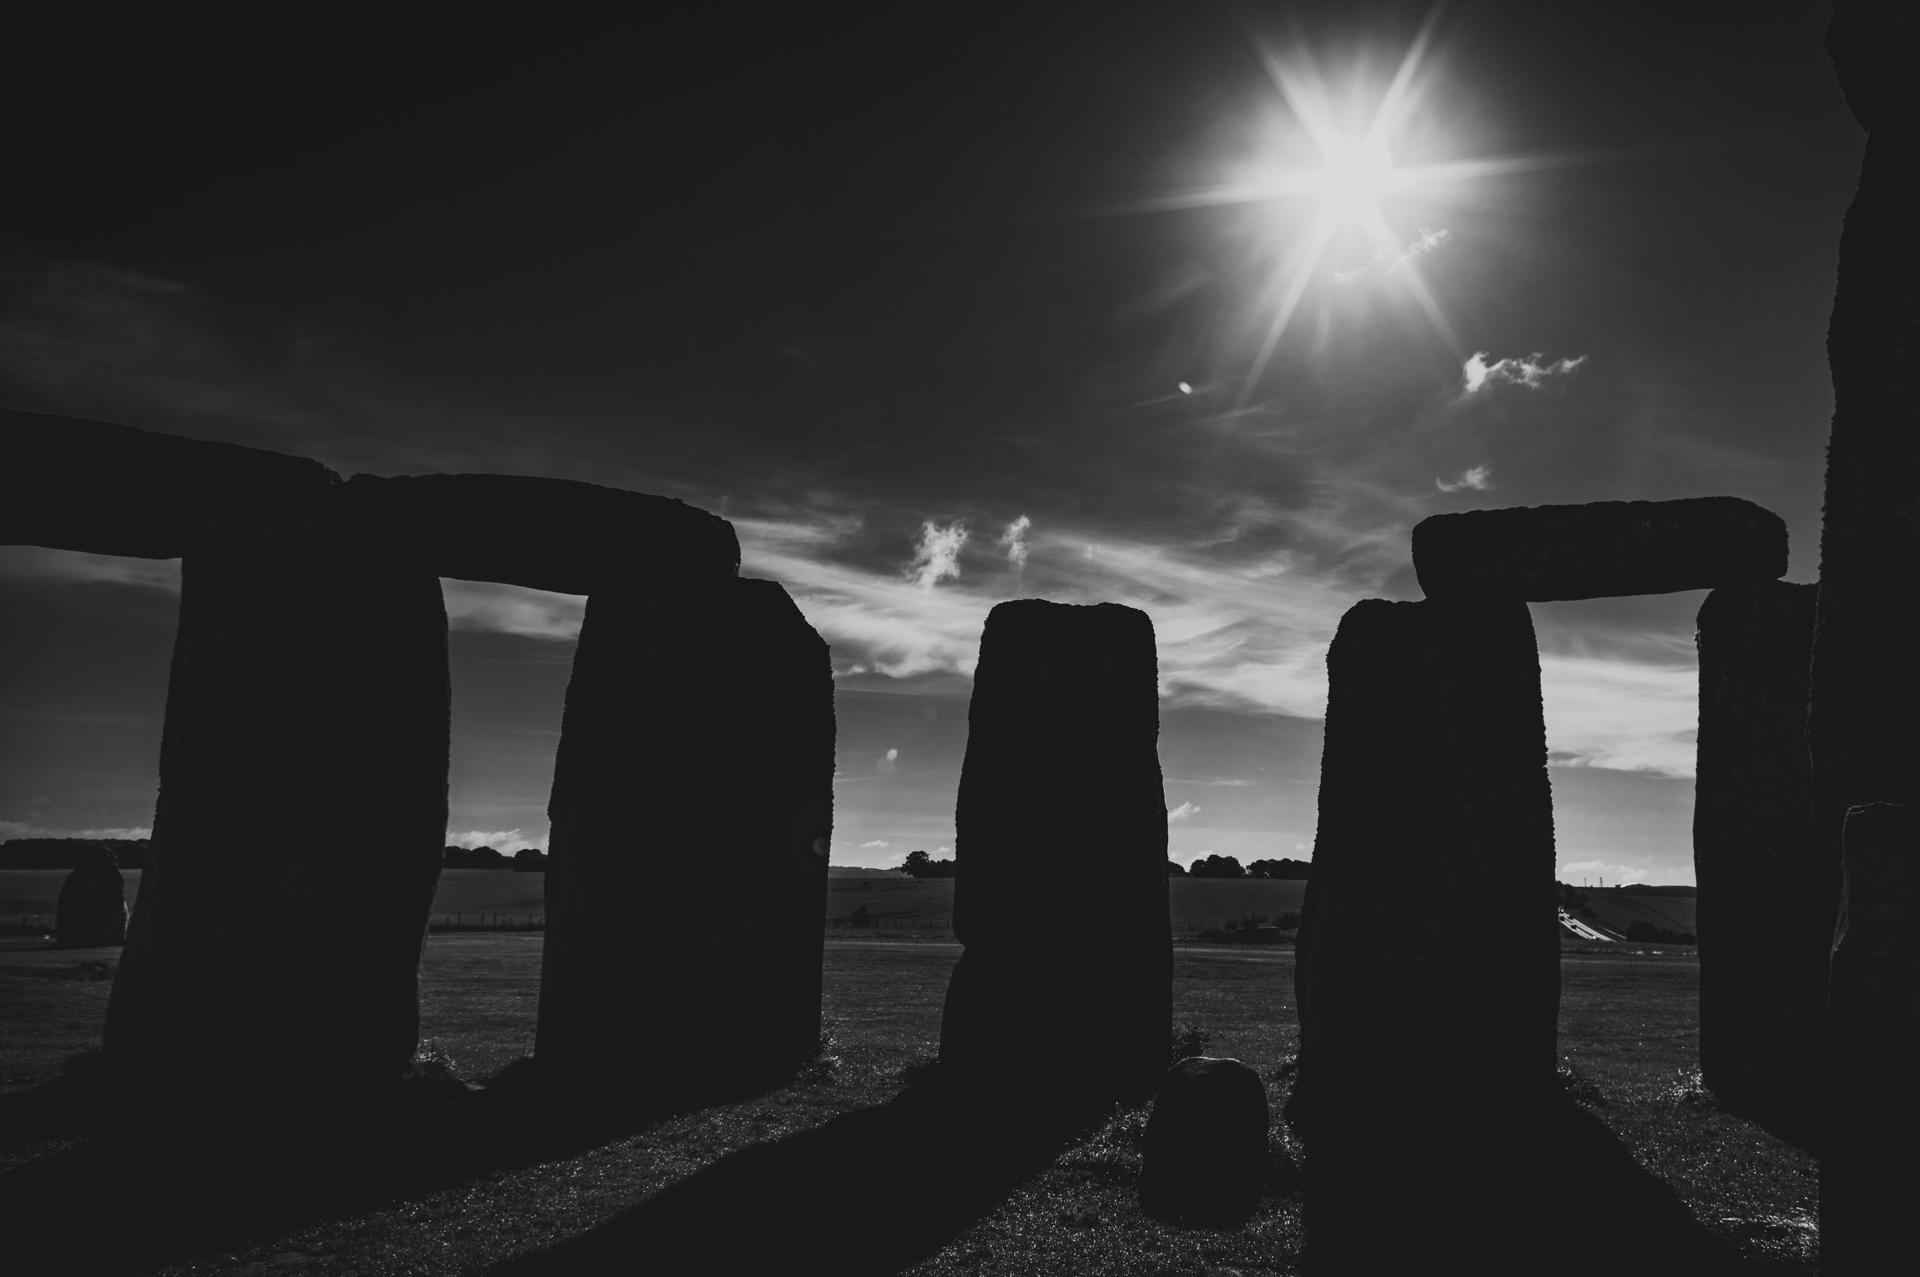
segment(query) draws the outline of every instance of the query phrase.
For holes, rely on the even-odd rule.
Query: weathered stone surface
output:
[[[0,474],[6,476],[0,498],[0,544],[36,545],[91,553],[153,558],[179,557],[202,545],[303,534],[317,526],[342,481],[317,461],[236,445],[195,440],[83,419],[0,410]]]
[[[1321,1103],[1346,1086],[1361,1094],[1386,1080],[1466,1078],[1493,1088],[1550,1085],[1554,1076],[1559,964],[1553,832],[1537,653],[1528,607],[1515,599],[1476,597],[1408,602],[1362,601],[1344,615],[1328,654],[1329,691],[1316,840],[1297,944],[1296,988],[1302,1039],[1294,1107]]]
[[[1251,1216],[1263,1190],[1267,1163],[1270,1114],[1264,1086],[1255,1071],[1238,1060],[1189,1056],[1170,1068],[1155,1098],[1144,1135],[1140,1192],[1143,1211],[1161,1217],[1229,1227],[1237,1226]]]
[[[589,601],[568,693],[552,793],[545,944],[535,1057],[544,1072],[597,1088],[626,1087],[638,1102],[666,1105],[697,1094],[771,1080],[818,1049],[827,860],[831,833],[834,732],[833,685],[827,648],[776,582],[724,580],[669,589],[599,591]]]
[[[1786,570],[1788,554],[1785,525],[1778,516],[1738,497],[1709,497],[1666,501],[1596,502],[1587,504],[1478,510],[1428,517],[1413,528],[1412,549],[1417,577],[1424,592],[1431,598],[1467,593],[1491,593],[1538,601],[1669,592],[1779,578]]]
[[[737,571],[741,551],[733,528],[726,520],[675,499],[569,480],[488,474],[458,474],[403,477],[354,476],[345,487],[392,552],[438,576],[506,583],[565,593],[590,594],[603,588],[621,588],[667,576],[730,577]]]
[[[1906,1246],[1908,1213],[1920,1192],[1920,987],[1920,809],[1904,804],[1873,804],[1850,809],[1844,823],[1844,894],[1831,962],[1830,1122],[1821,1163],[1821,1272],[1883,1272],[1888,1259]]]
[[[958,792],[954,930],[966,947],[951,977],[942,1024],[941,1065],[986,1090],[1004,1073],[1027,1070],[1035,1056],[1072,1062],[1069,1083],[1083,1099],[1150,1094],[1162,1078],[1170,1048],[1171,957],[1166,878],[1166,815],[1158,754],[1157,664],[1152,624],[1144,612],[1112,604],[1077,606],[1023,599],[994,607],[985,624],[969,714],[969,735]]]
[[[1817,1136],[1828,967],[1841,875],[1814,831],[1806,719],[1816,586],[1768,581],[1717,589],[1702,604],[1697,625],[1700,671],[1698,758],[1693,828],[1700,952],[1700,1057],[1703,1076],[1724,1106],[1810,1148]]]
[[[76,866],[63,881],[56,907],[56,944],[62,947],[89,947],[121,944],[125,941],[128,912],[125,900],[123,877],[112,852],[102,847],[88,847],[80,852]]]
[[[246,542],[188,553],[183,562],[180,619],[169,686],[154,834],[109,1007],[104,1043],[107,1056],[130,1076],[134,1097],[151,1111],[212,1110],[238,1114],[294,1101],[308,1114],[359,1103],[398,1080],[417,1046],[417,963],[446,835],[449,713],[446,623],[439,582],[430,575],[390,568],[343,528],[297,543]]]

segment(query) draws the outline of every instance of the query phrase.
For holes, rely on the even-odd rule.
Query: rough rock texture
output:
[[[819,1042],[822,953],[835,739],[832,677],[827,648],[776,582],[725,580],[703,584],[596,592],[589,601],[569,687],[552,793],[545,946],[535,1056],[544,1074],[584,1084],[587,1092],[623,1087],[639,1105],[669,1106],[701,1095],[771,1080],[815,1053]],[[724,901],[717,914],[697,902]]]
[[[1874,804],[1849,810],[1844,823],[1845,888],[1831,963],[1830,1123],[1821,1165],[1821,1272],[1886,1272],[1887,1257],[1904,1251],[1912,1203],[1920,1196],[1920,958],[1920,808],[1903,804]]]
[[[248,541],[189,553],[183,561],[181,611],[168,694],[154,834],[109,1008],[104,1040],[107,1057],[129,1074],[134,1098],[151,1113],[213,1109],[243,1116],[266,1104],[312,1114],[361,1103],[398,1080],[417,1046],[417,964],[445,839],[449,721],[446,621],[439,582],[429,575],[391,568],[347,526],[333,526],[325,536],[290,542]]]
[[[153,558],[177,558],[198,547],[313,530],[342,485],[338,476],[314,460],[228,444],[201,441],[75,418],[0,410],[0,544],[27,544],[91,553]]]
[[[1768,581],[1717,589],[1702,603],[1697,624],[1700,671],[1698,759],[1693,829],[1700,950],[1700,1058],[1704,1078],[1724,1106],[1810,1148],[1817,1134],[1826,1009],[1827,969],[1841,876],[1814,835],[1806,718],[1816,586]]]
[[[954,929],[965,948],[951,978],[942,1023],[941,1066],[982,1093],[1008,1082],[1036,1104],[1049,1085],[1031,1070],[1036,1057],[1057,1061],[1072,1074],[1054,1079],[1091,1104],[1114,1095],[1146,1097],[1160,1084],[1171,1047],[1171,944],[1166,877],[1166,811],[1158,754],[1157,660],[1152,625],[1145,613],[1118,605],[1075,606],[1021,599],[994,606],[984,627],[969,714],[969,734],[957,799]]]
[[[1920,433],[1915,428],[1920,392],[1920,93],[1911,71],[1920,54],[1920,22],[1912,5],[1837,3],[1827,42],[1848,103],[1869,132],[1858,190],[1845,218],[1827,345],[1835,403],[1827,456],[1810,727],[1821,833],[1836,860],[1843,814],[1852,806],[1883,801],[1920,802],[1920,737],[1912,728],[1920,712],[1920,663],[1913,659],[1912,584],[1920,553]]]
[[[1464,1078],[1494,1088],[1550,1084],[1554,1074],[1559,971],[1553,832],[1537,654],[1528,608],[1517,600],[1475,597],[1414,602],[1360,601],[1344,615],[1328,654],[1329,689],[1316,840],[1297,944],[1296,989],[1301,1030],[1300,1066],[1293,1106],[1339,1102],[1337,1094],[1415,1078]]]
[[[733,528],[726,520],[675,499],[566,480],[487,474],[459,474],[406,477],[353,476],[345,488],[394,553],[438,576],[498,582],[572,594],[590,594],[602,588],[625,588],[637,581],[669,576],[730,577],[737,571],[741,551]]]
[[[1143,1211],[1159,1217],[1234,1228],[1251,1216],[1263,1191],[1267,1162],[1270,1113],[1264,1086],[1255,1071],[1238,1060],[1191,1056],[1176,1063],[1166,1075],[1155,1098],[1144,1135],[1140,1193]]]
[[[76,866],[63,881],[56,908],[56,944],[62,947],[90,947],[122,944],[125,940],[128,914],[121,871],[111,851],[97,846],[80,851]]]
[[[1492,593],[1539,601],[1670,592],[1779,578],[1785,573],[1788,557],[1786,529],[1780,517],[1738,497],[1709,497],[1666,501],[1613,502],[1472,511],[1428,517],[1413,528],[1411,551],[1422,590],[1432,598],[1465,593]]]

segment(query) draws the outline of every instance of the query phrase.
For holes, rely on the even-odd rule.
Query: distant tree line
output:
[[[1287,858],[1255,860],[1243,867],[1236,857],[1211,854],[1194,860],[1189,868],[1184,868],[1174,861],[1167,861],[1168,877],[1186,876],[1204,878],[1305,880],[1309,876],[1310,862]]]
[[[547,867],[548,855],[536,848],[524,848],[510,856],[491,846],[484,845],[471,848],[452,846],[445,847],[443,855],[443,868],[510,869],[516,872],[544,872]]]
[[[901,872],[915,878],[949,878],[955,876],[956,862],[951,859],[934,859],[925,850],[915,850],[908,853],[901,867]]]

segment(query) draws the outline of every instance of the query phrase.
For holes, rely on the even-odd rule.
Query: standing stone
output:
[[[56,944],[61,947],[89,947],[119,945],[125,942],[128,911],[125,901],[123,877],[112,852],[104,847],[86,847],[80,852],[77,865],[64,880],[58,897],[56,917]]]
[[[1839,872],[1814,834],[1806,717],[1816,587],[1776,581],[1715,589],[1697,616],[1700,694],[1694,836],[1700,951],[1700,1060],[1705,1080],[1725,1107],[1809,1148],[1816,1139],[1826,1017],[1827,969],[1839,892]]]
[[[1159,1217],[1226,1227],[1236,1227],[1252,1215],[1264,1186],[1269,1144],[1270,1111],[1264,1086],[1255,1071],[1238,1060],[1191,1056],[1176,1063],[1166,1075],[1155,1098],[1143,1138],[1140,1192],[1143,1211]]]
[[[725,579],[705,584],[601,590],[590,597],[567,696],[552,796],[544,955],[535,1054],[543,1072],[597,1095],[619,1086],[641,1107],[669,1106],[699,1096],[772,1081],[818,1050],[827,864],[831,834],[834,739],[833,683],[827,648],[777,582]]]
[[[1023,599],[994,606],[985,624],[969,713],[969,734],[958,793],[954,930],[966,947],[951,977],[942,1023],[941,1066],[983,1095],[1013,1087],[1038,1104],[1054,1086],[1072,1087],[1084,1101],[1152,1094],[1168,1064],[1171,1020],[1171,938],[1166,880],[1166,812],[1158,754],[1157,661],[1152,623],[1144,612],[1114,604],[1082,606]],[[1034,1060],[1048,1061],[1058,1076],[1036,1077]]]
[[[1559,973],[1553,830],[1537,652],[1528,607],[1518,600],[1482,597],[1411,602],[1361,601],[1344,615],[1328,654],[1329,690],[1316,841],[1298,938],[1296,980],[1302,1041],[1295,1105],[1344,1085],[1365,1088],[1389,1079],[1462,1079],[1490,1089],[1549,1084],[1554,1076]]]
[[[1841,1274],[1880,1272],[1908,1246],[1908,1215],[1920,1192],[1920,809],[1905,804],[1874,804],[1849,810],[1844,825],[1844,896],[1832,952],[1829,1128],[1821,1164],[1821,1272]]]
[[[345,522],[327,538],[259,539],[197,550],[183,560],[181,608],[168,695],[154,833],[105,1025],[104,1050],[130,1077],[133,1095],[149,1112],[287,1110],[316,1115],[374,1098],[403,1074],[418,1042],[417,967],[445,838],[450,695],[444,606],[437,578],[390,568]]]
[[[1432,516],[1414,526],[1411,549],[1419,584],[1429,597],[1467,593],[1493,593],[1537,601],[1659,593],[1778,578],[1787,571],[1787,531],[1780,517],[1746,500],[1722,496],[1663,501],[1607,502],[1478,510]]]

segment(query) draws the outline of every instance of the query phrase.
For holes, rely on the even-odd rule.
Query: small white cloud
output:
[[[1193,392],[1193,386],[1188,382],[1182,381],[1177,383],[1179,392],[1183,395],[1191,395]]]
[[[1469,468],[1451,481],[1435,478],[1435,485],[1441,493],[1450,493],[1464,489],[1479,491],[1488,491],[1493,489],[1494,485],[1491,480],[1491,470],[1489,466],[1482,465]]]
[[[1167,817],[1169,823],[1180,823],[1190,820],[1202,810],[1200,806],[1191,802],[1183,802],[1177,807],[1168,810]]]
[[[860,849],[882,849],[890,847],[892,845],[888,840],[876,839],[859,844]]]
[[[954,849],[949,845],[941,845],[936,850],[936,855],[947,854],[951,853]]]
[[[959,577],[958,558],[968,539],[968,529],[963,521],[956,521],[943,527],[929,520],[923,523],[920,538],[907,574],[923,589],[931,589],[940,579]]]
[[[996,543],[1006,550],[1009,563],[1017,570],[1025,568],[1029,553],[1029,547],[1024,538],[1033,521],[1027,516],[1022,514],[1007,526],[1005,531]]]
[[[1490,385],[1515,384],[1536,390],[1542,389],[1549,378],[1565,377],[1587,362],[1585,355],[1548,361],[1538,351],[1526,357],[1510,357],[1488,364],[1486,352],[1475,352],[1463,364],[1463,376],[1466,393],[1475,393]]]
[[[883,775],[890,775],[895,771],[900,751],[896,748],[888,748],[880,759],[876,760],[876,770]]]

